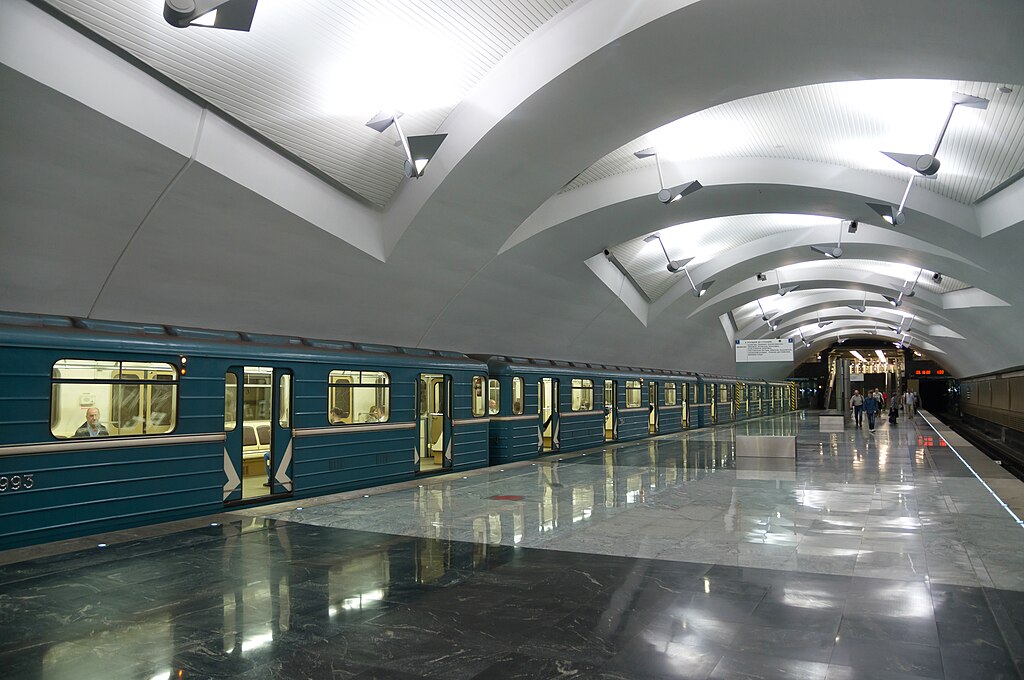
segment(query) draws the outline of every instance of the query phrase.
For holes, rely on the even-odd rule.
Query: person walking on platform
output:
[[[880,403],[874,393],[869,393],[867,397],[864,399],[863,406],[864,411],[868,419],[868,426],[870,431],[874,431],[876,417],[880,409]]]
[[[860,394],[859,390],[855,390],[850,400],[850,406],[854,416],[856,426],[860,427],[862,424],[862,415],[864,399]]]
[[[915,411],[915,394],[909,390],[904,395],[904,401],[906,412],[907,419],[913,418]]]

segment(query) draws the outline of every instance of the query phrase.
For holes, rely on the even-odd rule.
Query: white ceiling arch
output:
[[[957,308],[943,309],[956,332],[974,328],[978,351],[955,356],[961,373],[1024,362],[1020,346],[1022,295],[1013,277],[1020,260],[1024,182],[975,207],[915,187],[907,225],[898,232],[885,227],[864,201],[898,202],[904,184],[897,179],[838,165],[770,158],[710,160],[672,170],[698,171],[708,188],[667,209],[653,200],[655,173],[644,167],[629,177],[640,188],[606,203],[596,182],[552,199],[577,174],[632,139],[681,116],[764,92],[853,79],[932,78],[998,83],[1024,83],[1024,59],[1017,28],[1024,23],[1024,6],[1000,0],[923,0],[822,3],[815,0],[657,1],[624,5],[618,0],[579,0],[508,50],[438,126],[450,135],[423,179],[403,182],[384,210],[357,203],[311,175],[304,180],[316,188],[295,192],[294,173],[262,177],[267,150],[254,154],[243,134],[213,156],[190,158],[192,134],[183,134],[170,145],[135,119],[114,118],[129,130],[112,131],[96,119],[109,111],[78,90],[92,90],[116,99],[118,68],[100,78],[86,70],[66,95],[100,113],[64,116],[65,130],[34,124],[29,103],[47,102],[45,113],[74,110],[75,104],[39,91],[11,110],[26,117],[5,125],[5,170],[18,200],[0,208],[12,236],[37,234],[24,245],[14,237],[0,255],[0,308],[117,318],[431,346],[732,372],[732,348],[720,328],[717,296],[757,271],[808,260],[810,240],[826,244],[832,236],[813,233],[738,261],[701,264],[718,277],[708,300],[681,299],[645,325],[582,264],[603,248],[683,221],[738,213],[785,212],[863,219],[862,234],[880,237],[850,256],[913,262],[961,279],[1013,306],[975,309],[964,294]],[[90,182],[91,203],[75,192],[75,177],[63,177],[57,146],[89,146],[82,132],[98,133],[88,153],[101,158],[106,148],[136,151],[111,157],[153,157],[152,142],[172,151],[144,189],[161,198],[148,204],[130,190],[147,178],[128,162]],[[514,235],[565,197],[585,205],[575,213],[514,243]],[[30,148],[7,154],[17,139],[53,138],[45,160]],[[91,268],[79,260],[82,242],[90,235],[105,246]],[[76,4],[100,23],[105,0],[53,0],[58,6]],[[127,193],[140,204],[103,216],[94,205],[115,205]],[[5,67],[34,79],[34,66],[3,54]],[[59,276],[59,285],[31,272],[47,266]],[[27,177],[14,171],[14,161],[40,171]],[[742,305],[759,294],[752,289],[732,296]],[[311,210],[309,196],[331,197]],[[208,31],[193,42],[219,40]],[[308,142],[332,148],[329,137]],[[812,280],[824,286],[834,278],[823,275]],[[52,46],[39,40],[39,56]]]

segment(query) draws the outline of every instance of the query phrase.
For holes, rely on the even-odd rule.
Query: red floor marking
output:
[[[515,495],[495,495],[495,496],[488,497],[493,500],[516,501],[524,500],[525,496]]]

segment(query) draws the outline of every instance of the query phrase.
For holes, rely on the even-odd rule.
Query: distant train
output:
[[[987,433],[1006,445],[1005,452],[1013,455],[1015,468],[1024,468],[1024,454],[1020,453],[1024,448],[1024,367],[961,380],[951,393],[958,402],[960,414],[967,423]]]
[[[418,475],[470,469],[532,458],[547,452],[575,450],[803,408],[806,390],[794,382],[746,381],[732,378],[574,362],[500,357],[470,357],[460,353],[340,341],[0,312],[0,549],[222,511],[233,506],[315,496],[413,479]]]

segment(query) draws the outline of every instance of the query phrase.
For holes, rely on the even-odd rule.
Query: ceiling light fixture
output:
[[[852,355],[859,360],[859,361],[864,362],[866,361],[864,357],[856,350],[851,350],[851,355]]]
[[[867,294],[865,291],[863,302],[859,306],[847,305],[850,309],[864,313],[866,310],[866,304]]]
[[[941,273],[937,272],[935,272],[932,277],[933,282],[938,283],[936,284],[941,284],[943,280]]]
[[[756,280],[760,282],[764,282],[767,280],[767,276],[763,273],[761,272],[757,272],[756,275]]]
[[[648,158],[654,156],[659,179],[660,190],[657,195],[660,202],[667,204],[677,201],[703,188],[699,181],[695,180],[671,187],[666,188],[659,158],[656,147],[649,147],[644,149],[634,152],[634,156],[640,159]]]
[[[643,239],[645,243],[650,243],[657,240],[660,245],[667,260],[667,270],[671,273],[677,273],[685,267],[694,257],[677,260],[673,260],[669,255],[660,235],[656,233],[648,236]]]
[[[778,270],[776,270],[776,273],[778,285],[778,293],[780,297],[784,297],[788,293],[793,291],[799,288],[799,284],[795,284],[787,286],[782,286],[780,276]]]
[[[683,271],[686,275],[692,288],[692,295],[697,298],[704,296],[715,280],[709,280],[702,283],[699,289],[698,289],[688,271],[684,267]]]
[[[818,327],[823,328],[834,323],[835,322],[830,320],[828,321],[822,321],[820,317],[820,313],[816,313],[818,323]]]
[[[802,328],[798,328],[798,330],[802,343],[803,344],[805,348],[810,348],[811,344],[805,337],[803,333]]]
[[[190,26],[202,26],[228,30],[249,31],[252,23],[258,0],[165,0],[164,4],[163,15],[168,24],[178,28],[186,28]]]
[[[899,225],[905,222],[904,208],[915,178],[919,175],[927,177],[935,176],[941,165],[936,157],[954,112],[958,106],[984,110],[988,108],[989,100],[984,98],[953,92],[950,108],[944,123],[930,154],[912,154],[881,151],[884,155],[913,171],[911,175],[900,203],[894,214],[892,223]]]
[[[406,176],[410,178],[418,178],[422,176],[427,165],[434,156],[448,134],[439,134],[406,136],[398,120],[403,114],[399,112],[385,112],[381,111],[365,125],[381,133],[393,124],[397,131],[405,153],[404,171]]]
[[[839,227],[839,237],[835,247],[827,246],[809,246],[814,251],[823,254],[827,257],[834,259],[838,259],[842,257],[843,251],[841,244],[843,229],[843,224],[841,220]]]
[[[889,362],[888,361],[886,355],[880,349],[876,349],[875,351],[881,363],[885,364]]]

